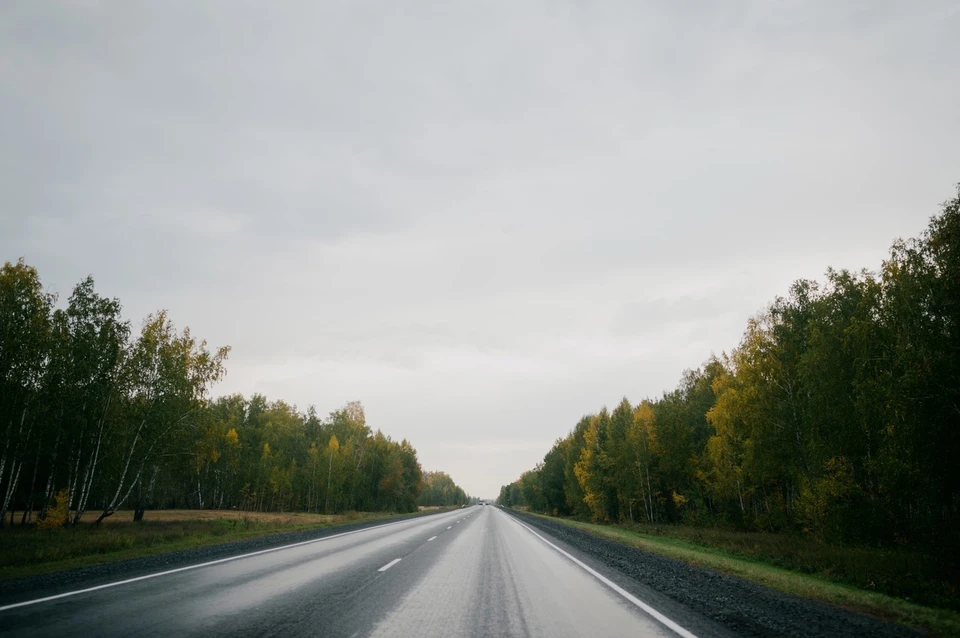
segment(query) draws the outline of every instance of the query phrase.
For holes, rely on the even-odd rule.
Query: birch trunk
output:
[[[31,428],[28,428],[25,436],[23,433],[24,423],[26,419],[27,410],[24,408],[21,413],[20,425],[18,429],[17,438],[10,461],[10,469],[6,492],[4,496],[2,504],[0,504],[0,527],[2,527],[5,515],[11,503],[16,490],[23,462],[22,453],[25,446],[25,439],[29,438]],[[11,527],[13,524],[12,511],[11,513]],[[2,480],[2,470],[0,470],[0,480]],[[6,452],[4,455],[4,462],[6,462]]]

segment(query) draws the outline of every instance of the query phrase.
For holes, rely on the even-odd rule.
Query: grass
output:
[[[615,541],[702,567],[710,568],[782,591],[880,617],[937,635],[960,636],[960,614],[957,610],[957,592],[948,567],[939,565],[935,557],[912,551],[837,547],[803,537],[674,526],[637,525],[631,526],[593,524],[575,520],[535,515]],[[878,590],[878,582],[895,590],[914,592],[920,600],[911,600]]]
[[[75,528],[40,530],[31,525],[0,528],[0,579],[17,578],[162,553],[189,549],[286,532],[323,528],[357,522],[393,518],[396,514],[356,512],[334,515],[294,513],[264,513],[208,510],[160,510],[147,512],[146,520],[135,524],[132,520],[133,513],[122,511],[108,518],[99,529],[83,522]]]

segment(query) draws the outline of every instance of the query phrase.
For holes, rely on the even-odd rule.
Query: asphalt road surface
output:
[[[415,636],[696,636],[674,609],[669,617],[629,593],[556,541],[493,506],[476,506],[452,512],[395,522],[297,544],[61,594],[0,606],[0,631],[6,635],[122,635]],[[691,620],[693,628],[704,626],[701,618]]]

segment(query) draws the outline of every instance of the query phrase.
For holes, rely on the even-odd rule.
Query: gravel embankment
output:
[[[657,606],[674,607],[680,613],[685,608],[727,627],[735,634],[745,636],[835,637],[840,636],[915,637],[921,635],[908,629],[868,616],[826,604],[779,592],[714,570],[692,566],[681,561],[661,556],[596,536],[560,523],[514,511],[508,512],[531,526],[543,531],[599,566],[604,566],[623,577],[613,579],[621,586],[670,617],[670,611]],[[697,634],[696,626],[689,626],[690,630]]]
[[[0,580],[0,605],[36,598],[161,571],[314,539],[406,519],[440,513],[431,511],[384,519],[360,522],[302,531],[277,533],[266,536],[224,543],[188,550],[165,553],[29,577]]]

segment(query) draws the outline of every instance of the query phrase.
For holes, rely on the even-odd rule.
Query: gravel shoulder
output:
[[[709,635],[824,637],[847,636],[906,637],[922,635],[907,628],[837,607],[787,594],[716,571],[695,566],[596,536],[553,521],[510,510],[504,510],[531,527],[546,533],[560,545],[627,590],[702,638]]]
[[[33,576],[0,580],[0,605],[8,604],[56,594],[157,572],[310,540],[409,519],[433,515],[445,510],[416,513],[388,518],[335,525],[321,528],[271,534],[259,537],[206,546],[194,549],[170,552]]]

